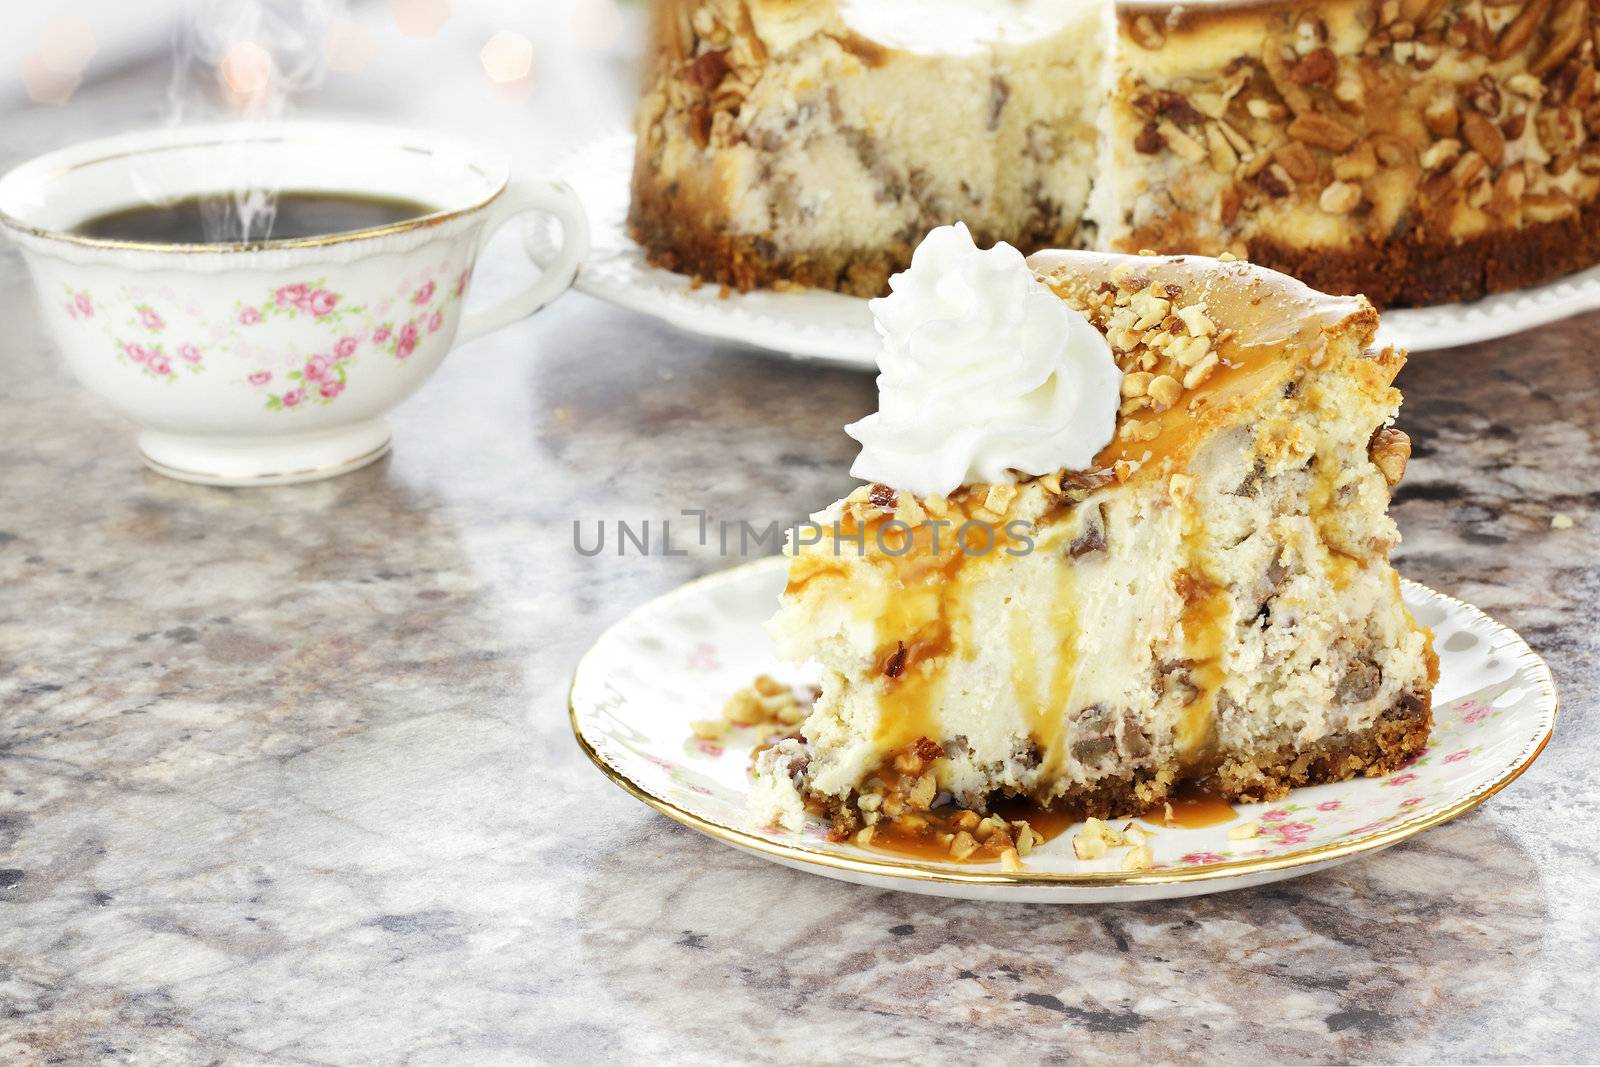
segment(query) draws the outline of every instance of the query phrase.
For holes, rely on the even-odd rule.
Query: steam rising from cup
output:
[[[298,96],[321,85],[329,66],[329,45],[350,22],[344,18],[345,0],[191,0],[175,37],[173,74],[168,92],[171,122],[231,120],[247,124],[281,119]],[[258,241],[270,238],[276,211],[278,188],[254,187],[229,190],[227,195],[208,199],[202,206],[203,226],[210,241]]]

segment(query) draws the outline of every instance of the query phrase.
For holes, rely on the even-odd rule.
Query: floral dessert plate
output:
[[[766,736],[754,727],[736,727],[714,742],[694,737],[691,721],[717,718],[726,699],[762,672],[795,684],[810,681],[777,660],[762,628],[786,579],[786,561],[775,557],[694,581],[635,610],[604,633],[577,666],[570,697],[571,724],[581,748],[614,783],[669,817],[737,848],[791,867],[867,886],[968,899],[1055,903],[1126,901],[1200,895],[1295,877],[1385,848],[1475,807],[1519,776],[1541,752],[1553,729],[1558,700],[1549,668],[1519,636],[1469,605],[1414,583],[1404,583],[1404,598],[1419,622],[1433,629],[1441,673],[1434,697],[1434,731],[1422,756],[1393,775],[1299,789],[1274,804],[1235,805],[1232,818],[1192,830],[1139,820],[1154,860],[1147,869],[1122,871],[1119,850],[1093,862],[1076,859],[1071,840],[1076,826],[1032,849],[1018,872],[995,864],[930,861],[829,839],[825,821],[812,818],[800,833],[761,825],[748,811],[750,750]]]
[[[626,223],[634,140],[630,133],[616,133],[595,142],[563,163],[558,174],[577,191],[590,217],[592,249],[575,282],[575,287],[597,298],[662,319],[683,330],[802,359],[874,371],[880,343],[865,299],[819,290],[723,294],[715,284],[694,288],[686,276],[650,266],[642,249],[628,235]],[[1416,352],[1452,347],[1506,336],[1600,307],[1600,266],[1542,285],[1466,303],[1384,311],[1378,341]],[[529,254],[538,262],[554,261],[560,248],[559,229],[541,220],[526,231]]]

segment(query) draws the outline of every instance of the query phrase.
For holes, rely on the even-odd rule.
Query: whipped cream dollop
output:
[[[910,269],[890,278],[891,295],[869,302],[881,338],[878,412],[844,429],[863,446],[850,471],[854,476],[918,495],[946,495],[963,484],[1009,482],[1016,472],[1038,476],[1062,469],[1085,469],[1113,436],[1122,375],[1102,334],[1038,280],[1018,250],[1004,242],[980,251],[963,223],[933,229],[914,252]]]

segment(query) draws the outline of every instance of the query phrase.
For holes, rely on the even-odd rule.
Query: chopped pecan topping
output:
[[[1475,111],[1470,111],[1461,116],[1461,130],[1464,140],[1483,157],[1491,167],[1498,168],[1503,161],[1505,152],[1505,140],[1500,130],[1487,118]]]
[[[1158,105],[1159,112],[1165,117],[1184,125],[1197,125],[1203,122],[1205,117],[1184,95],[1174,92],[1168,92],[1161,95]]]
[[[1323,211],[1333,214],[1345,214],[1351,212],[1361,201],[1361,191],[1359,186],[1345,181],[1335,181],[1325,187],[1319,198],[1319,206]]]
[[[897,679],[904,673],[907,656],[907,651],[903,642],[897,642],[897,648],[887,659],[882,672],[891,679]]]
[[[1154,154],[1160,152],[1165,146],[1165,142],[1155,123],[1151,122],[1146,124],[1135,137],[1133,143],[1135,150],[1143,154]]]
[[[1404,432],[1392,427],[1381,427],[1372,435],[1368,447],[1368,455],[1383,475],[1386,482],[1391,488],[1399,483],[1404,474],[1411,450],[1410,438]]]
[[[1104,551],[1107,547],[1104,521],[1104,508],[1102,504],[1096,511],[1085,517],[1084,527],[1070,544],[1068,550],[1069,557],[1075,559],[1094,552]]]
[[[1516,17],[1500,34],[1495,43],[1492,59],[1504,60],[1522,50],[1530,42],[1551,5],[1552,0],[1529,0]]]
[[[1338,66],[1336,59],[1329,48],[1323,47],[1309,53],[1302,57],[1290,70],[1290,76],[1296,85],[1305,86],[1318,85],[1331,86],[1337,74]]]
[[[1285,145],[1275,153],[1275,158],[1297,183],[1312,183],[1318,175],[1318,165],[1316,157],[1304,143],[1292,142]]]
[[[1317,112],[1307,112],[1297,116],[1288,128],[1288,134],[1292,139],[1335,152],[1344,152],[1354,145],[1360,136],[1356,131],[1341,121]]]
[[[1256,184],[1271,197],[1278,198],[1287,197],[1291,190],[1289,184],[1269,168],[1256,176]]]
[[[1457,131],[1459,123],[1459,115],[1455,101],[1450,98],[1441,96],[1429,103],[1425,108],[1423,114],[1424,121],[1431,133],[1437,137],[1453,137]]]
[[[684,73],[684,79],[703,90],[710,91],[719,85],[730,69],[725,51],[707,51],[689,64]]]
[[[1139,46],[1147,50],[1153,50],[1161,48],[1165,42],[1165,37],[1152,18],[1145,13],[1135,18],[1130,27],[1130,35]]]

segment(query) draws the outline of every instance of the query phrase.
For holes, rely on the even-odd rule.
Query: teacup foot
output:
[[[352,471],[378,460],[390,450],[392,435],[386,419],[378,418],[339,428],[296,436],[244,437],[187,435],[150,430],[141,431],[138,445],[147,466],[158,473],[177,480],[204,485],[236,487],[290,484],[324,479]]]

